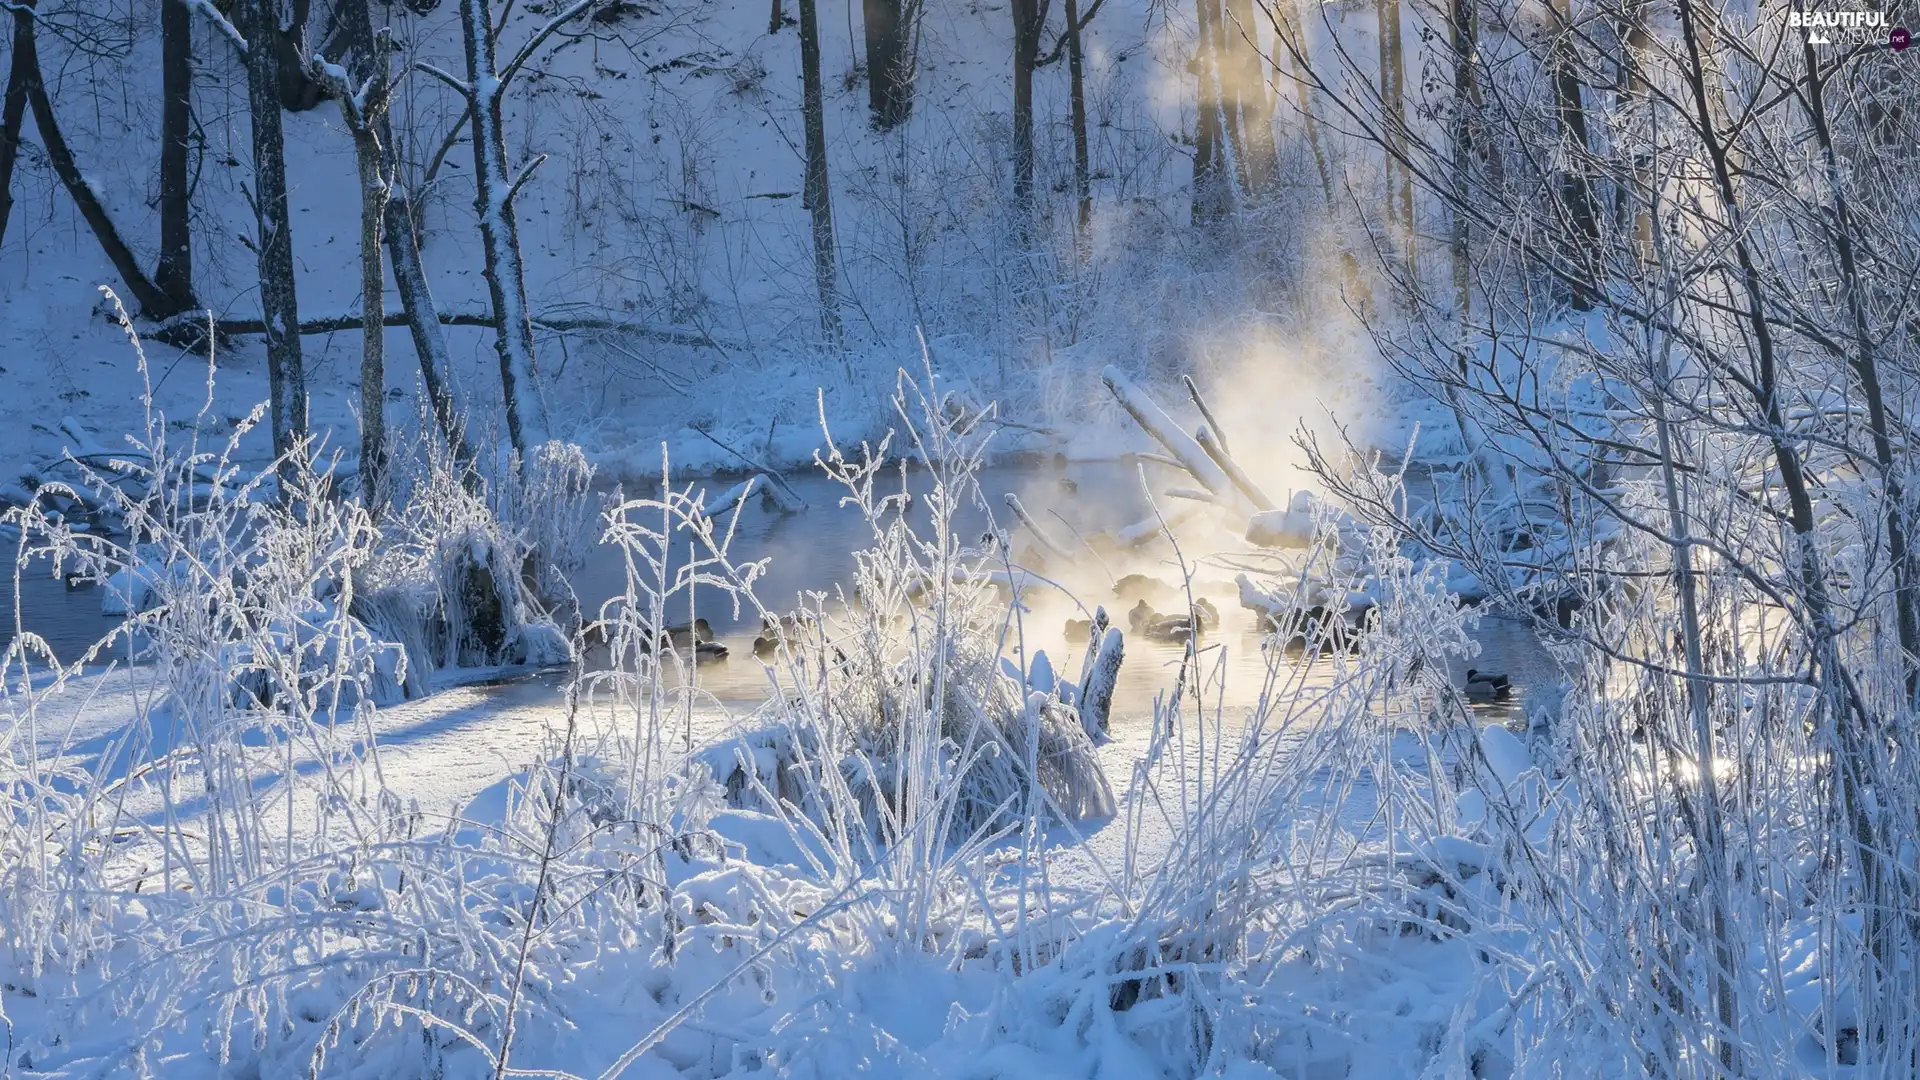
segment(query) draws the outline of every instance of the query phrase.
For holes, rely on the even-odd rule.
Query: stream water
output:
[[[809,506],[803,513],[779,513],[754,500],[739,513],[731,553],[736,561],[769,560],[754,592],[769,610],[790,610],[802,592],[849,585],[854,572],[854,552],[874,545],[873,530],[856,508],[841,504],[847,490],[815,472],[787,478],[789,485]],[[1016,554],[1032,545],[1001,499],[1015,493],[1064,547],[1084,552],[1071,533],[1113,529],[1151,515],[1134,466],[1117,462],[998,466],[982,471],[979,484],[987,506],[970,505],[957,516],[962,538],[977,540],[991,522],[1011,533]],[[1066,622],[1101,604],[1124,630],[1133,600],[1114,596],[1113,582],[1132,573],[1175,584],[1180,573],[1163,545],[1123,561],[1113,557],[1052,558],[1045,573],[1068,588],[1029,593],[1018,633],[1029,651],[1044,650],[1063,677],[1077,676],[1085,637],[1070,636]],[[1232,712],[1254,703],[1262,689],[1267,663],[1255,614],[1240,607],[1231,571],[1202,562],[1192,569],[1194,590],[1217,605],[1224,625],[1204,639],[1208,670],[1224,669],[1224,693],[1210,692],[1208,701]],[[727,659],[698,666],[695,676],[701,697],[730,711],[743,711],[767,697],[769,674],[751,652],[759,618],[748,608],[737,616],[717,589],[694,596],[694,608],[731,652]],[[70,589],[43,566],[29,566],[19,585],[23,627],[40,636],[65,661],[77,657],[115,625],[102,611],[99,588]],[[1474,634],[1482,649],[1472,666],[1508,674],[1516,687],[1512,701],[1482,706],[1489,718],[1511,719],[1528,687],[1553,678],[1552,663],[1523,623],[1489,615]],[[1124,717],[1150,714],[1154,696],[1172,687],[1183,653],[1183,647],[1128,634],[1115,711]],[[623,590],[624,563],[615,549],[601,548],[574,578],[575,591],[589,611]],[[0,575],[0,650],[13,639],[14,581]],[[926,524],[929,477],[923,471],[905,477],[915,497],[910,519],[917,527]],[[686,621],[687,599],[675,598],[669,621]],[[712,498],[731,484],[717,481],[707,483]],[[1209,538],[1195,536],[1190,549],[1207,550]],[[1170,596],[1156,607],[1174,611],[1181,602]],[[900,475],[889,473],[890,490],[900,490]]]

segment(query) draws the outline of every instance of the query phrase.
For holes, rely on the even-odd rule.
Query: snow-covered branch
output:
[[[244,59],[248,48],[248,42],[233,23],[209,0],[180,0],[192,10],[209,20],[220,34],[229,40]]]
[[[436,65],[423,61],[415,61],[410,65],[412,69],[439,79],[462,96],[471,100],[474,91],[469,84]]]
[[[519,71],[531,58],[539,47],[563,25],[588,11],[599,0],[575,0],[575,2],[536,31],[514,56],[501,72],[496,83],[498,93],[502,92]]]

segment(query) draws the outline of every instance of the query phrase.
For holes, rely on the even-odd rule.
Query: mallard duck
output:
[[[1129,613],[1129,625],[1135,633],[1147,639],[1170,643],[1183,643],[1197,633],[1205,633],[1209,626],[1209,605],[1203,610],[1198,603],[1194,615],[1164,615],[1155,610],[1143,599]],[[1212,623],[1218,625],[1218,610],[1211,610]]]
[[[776,618],[763,615],[761,619],[761,630],[752,643],[753,654],[758,657],[770,656],[778,651],[784,637],[790,633],[798,630],[799,624],[798,620],[790,615]]]
[[[1506,675],[1467,669],[1464,690],[1469,699],[1477,701],[1501,701],[1510,698],[1512,691],[1510,680]]]
[[[691,626],[684,624],[668,626],[661,636],[662,644],[669,644],[674,647],[683,649],[691,646],[712,644],[716,636],[709,622],[704,618],[697,618]]]
[[[705,641],[699,641],[694,646],[694,656],[697,663],[709,663],[726,659],[730,651],[727,646],[717,642]]]

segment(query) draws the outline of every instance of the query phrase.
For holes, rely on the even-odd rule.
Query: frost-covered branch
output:
[[[220,34],[232,44],[240,56],[244,59],[248,49],[248,42],[234,24],[209,0],[180,0],[192,10],[209,20]]]
[[[499,74],[497,82],[499,90],[503,91],[519,71],[531,58],[542,44],[565,24],[585,13],[600,0],[576,0],[573,4],[538,29],[520,49]]]

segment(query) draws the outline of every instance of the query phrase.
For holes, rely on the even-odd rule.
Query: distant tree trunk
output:
[[[838,348],[842,337],[837,298],[837,276],[824,117],[824,93],[820,65],[817,0],[798,0],[801,60],[803,84],[803,120],[805,131],[805,170],[803,198],[811,218],[816,284],[820,303],[822,332],[830,347]]]
[[[1548,46],[1548,63],[1566,166],[1560,180],[1563,205],[1568,216],[1566,241],[1575,263],[1586,267],[1591,261],[1587,256],[1598,249],[1600,208],[1587,169],[1587,158],[1591,151],[1582,98],[1582,88],[1566,36],[1573,32],[1566,0],[1549,0],[1557,30],[1554,41]],[[1569,301],[1576,310],[1589,310],[1595,300],[1587,287],[1575,287]],[[1581,276],[1597,285],[1601,279],[1596,271]]]
[[[33,65],[33,40],[29,32],[31,15],[27,10],[18,10],[13,15],[14,28],[8,76],[4,96],[0,101],[0,242],[4,239],[12,205],[11,184],[28,99],[27,90],[28,72]]]
[[[191,101],[193,71],[192,42],[192,11],[184,0],[161,0],[163,96],[159,210],[160,224],[160,253],[155,276],[155,284],[179,310],[196,307],[192,278],[189,179],[189,148],[192,122]]]
[[[168,317],[180,311],[147,276],[115,226],[92,186],[87,182],[57,124],[37,57],[33,0],[24,0],[14,14],[13,63],[25,66],[23,79],[27,103],[32,107],[41,141],[55,172],[145,316],[156,319]]]
[[[1074,155],[1077,226],[1084,242],[1090,230],[1092,207],[1090,161],[1084,81],[1084,53],[1083,30],[1077,0],[1064,0],[1068,37],[1067,41],[1070,82],[1070,120]]]
[[[1013,190],[1015,206],[1023,235],[1031,223],[1035,166],[1033,98],[1034,73],[1038,65],[1042,35],[1051,0],[1011,0],[1013,26],[1013,90],[1012,113],[1013,139]]]
[[[1221,27],[1223,60],[1227,69],[1222,73],[1223,89],[1231,101],[1227,111],[1233,122],[1234,148],[1241,184],[1250,195],[1268,191],[1277,171],[1277,152],[1272,124],[1272,103],[1263,73],[1252,0],[1225,0]]]
[[[1219,27],[1222,20],[1220,0],[1196,0],[1198,35],[1194,65],[1197,89],[1196,139],[1193,172],[1193,224],[1198,225],[1210,224],[1225,218],[1231,195],[1224,144],[1223,111],[1218,55]]]
[[[1450,0],[1449,24],[1454,82],[1453,113],[1451,120],[1451,160],[1454,207],[1450,243],[1451,266],[1456,308],[1462,326],[1470,311],[1469,226],[1467,212],[1474,133],[1479,103],[1476,74],[1473,66],[1477,40],[1475,0]]]
[[[1405,69],[1401,25],[1401,0],[1376,0],[1379,42],[1380,91],[1383,108],[1382,123],[1392,150],[1406,147],[1407,129],[1405,107]],[[1389,152],[1385,160],[1389,219],[1398,227],[1402,258],[1412,261],[1415,229],[1411,173]]]
[[[782,0],[772,0],[768,34],[776,34],[783,27],[784,21],[782,6]]]
[[[391,137],[390,125],[386,123],[391,83],[388,34],[374,31],[367,0],[344,0],[338,11],[354,53],[353,82],[329,74],[316,62],[316,78],[339,102],[343,118],[353,139],[360,186],[362,315],[361,416],[362,431],[360,469],[363,503],[375,517],[383,507],[387,459],[385,415],[383,224],[391,192],[398,186],[382,136]]]
[[[516,181],[509,172],[501,109],[505,83],[497,76],[490,0],[461,0],[465,59],[470,94],[477,211],[483,245],[484,271],[497,321],[496,350],[499,358],[506,420],[510,442],[524,463],[530,449],[547,441],[544,418],[540,416],[532,325],[528,309],[513,197]]]
[[[472,452],[465,439],[456,405],[445,377],[451,367],[450,354],[415,237],[413,217],[405,184],[395,184],[386,205],[384,231],[396,286],[415,348],[422,379],[432,413],[454,458],[467,478],[474,478]],[[391,132],[383,132],[383,144],[392,154]]]
[[[274,50],[260,45],[274,40],[279,27],[277,0],[244,0],[249,19],[244,33],[252,44],[246,53],[254,167],[258,270],[270,385],[270,415],[275,455],[286,459],[306,435],[308,411],[300,337],[290,212],[286,182],[278,64]],[[291,476],[291,465],[283,459],[281,477]]]
[[[887,130],[906,120],[911,113],[914,66],[912,51],[913,24],[919,11],[919,0],[862,0],[870,105],[874,128]]]

